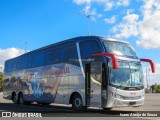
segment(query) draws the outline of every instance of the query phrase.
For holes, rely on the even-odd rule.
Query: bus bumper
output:
[[[144,105],[144,96],[142,99],[136,100],[124,100],[115,98],[114,105],[115,106],[140,106]]]
[[[142,99],[132,100],[128,100],[120,99],[115,97],[111,97],[113,98],[107,100],[107,103],[106,108],[119,107],[128,107],[143,106],[144,105],[144,101],[145,97],[140,98]]]

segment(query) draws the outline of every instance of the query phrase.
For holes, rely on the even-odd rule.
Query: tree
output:
[[[151,86],[152,87],[152,91],[155,93],[160,93],[160,85],[156,84]]]
[[[156,92],[159,93],[160,93],[160,85],[158,85],[157,88]]]
[[[4,73],[0,72],[0,93],[3,89],[3,74]]]

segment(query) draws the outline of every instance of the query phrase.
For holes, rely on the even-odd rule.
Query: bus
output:
[[[141,106],[144,104],[145,94],[145,90],[144,81],[142,67],[142,62],[147,62],[151,65],[151,69],[154,74],[155,68],[153,61],[149,59],[143,58],[139,58],[136,52],[132,46],[127,42],[120,40],[110,38],[106,38],[101,36],[81,36],[74,38],[70,39],[40,48],[29,52],[15,58],[10,59],[5,61],[5,66],[4,73],[5,75],[3,87],[4,87],[3,96],[6,99],[12,100],[15,104],[30,104],[34,102],[39,104],[48,105],[52,103],[61,104],[71,104],[75,110],[83,110],[89,107],[93,107],[102,108],[105,110],[109,110],[114,107],[121,106]]]

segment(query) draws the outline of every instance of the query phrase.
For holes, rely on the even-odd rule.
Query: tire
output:
[[[12,93],[12,101],[16,104],[17,104],[17,100],[16,93]]]
[[[33,102],[25,101],[24,102],[23,93],[19,93],[18,100],[18,104],[23,105],[29,105]]]
[[[72,102],[72,108],[78,111],[84,111],[85,109],[84,105],[83,107],[83,102],[81,96],[79,94],[75,94],[73,97]]]
[[[103,110],[108,111],[109,111],[113,108],[103,108]]]
[[[18,100],[18,104],[23,105],[24,104],[24,100],[23,95],[22,93],[19,93]]]

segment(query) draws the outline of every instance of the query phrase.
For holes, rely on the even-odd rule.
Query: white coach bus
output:
[[[72,104],[72,107],[77,110],[83,110],[87,107],[96,107],[106,109],[110,109],[117,106],[140,106],[144,104],[145,93],[144,90],[144,84],[143,73],[142,69],[141,62],[149,62],[151,66],[152,72],[156,72],[155,71],[154,63],[149,59],[139,58],[136,53],[132,46],[128,43],[123,41],[96,36],[85,36],[74,38],[50,45],[24,54],[15,58],[5,61],[5,68],[4,72],[5,76],[4,83],[4,98],[12,100],[15,104],[29,104],[35,102],[39,104],[49,104],[53,103],[64,104]]]

